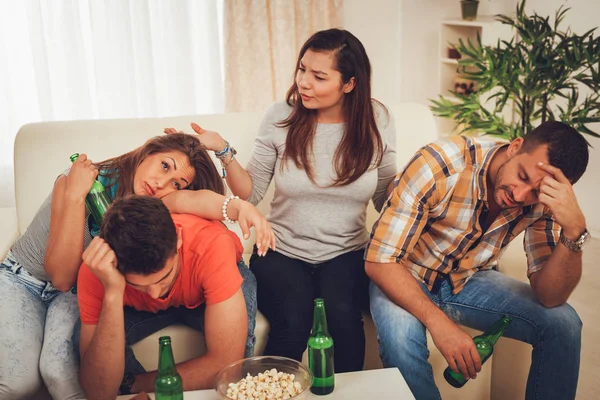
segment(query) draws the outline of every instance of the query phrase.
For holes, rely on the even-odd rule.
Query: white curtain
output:
[[[221,31],[222,3],[218,0],[0,0],[0,207],[14,203],[12,177],[13,142],[19,127],[28,122],[83,119],[148,117],[223,112],[224,98],[221,61]]]
[[[305,41],[317,31],[342,26],[343,12],[343,0],[224,0],[224,57],[226,112],[263,111],[274,101],[284,99],[287,91],[292,84],[298,52]]]

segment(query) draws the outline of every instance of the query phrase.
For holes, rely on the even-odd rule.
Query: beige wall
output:
[[[401,57],[400,45],[401,35],[399,20],[401,8],[401,2],[397,0],[344,0],[344,28],[350,31],[362,42],[366,49],[372,65],[373,77],[373,96],[386,103],[400,102],[399,89],[401,85],[402,74],[399,73]]]
[[[428,105],[428,99],[436,97],[438,90],[437,84],[438,64],[438,40],[440,21],[460,16],[459,0],[344,0],[344,27],[356,35],[365,45],[373,67],[373,95],[386,103],[405,101],[413,101]],[[566,21],[574,31],[581,33],[590,28],[600,25],[600,0],[527,0],[527,11],[535,10],[541,15],[553,15],[555,10],[563,3],[572,8],[567,17]],[[600,179],[596,179],[588,172],[575,187],[582,208],[586,216],[588,225],[596,237],[600,237],[600,212],[596,211],[594,206],[600,196]],[[481,0],[480,5],[480,15],[491,15],[499,13],[513,13],[518,0]],[[589,140],[595,148],[591,150],[591,157],[588,171],[600,170],[600,140]]]

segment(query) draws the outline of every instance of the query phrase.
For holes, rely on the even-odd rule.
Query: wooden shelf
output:
[[[499,23],[495,18],[495,16],[478,16],[476,20],[470,21],[459,19],[451,19],[442,21],[442,24],[447,25],[459,26],[472,27],[482,27],[487,26],[494,23]]]
[[[504,40],[510,40],[514,35],[511,27],[496,20],[494,16],[480,16],[474,21],[468,21],[458,18],[441,21],[439,28],[438,73],[438,93],[451,102],[456,104],[462,101],[455,97],[448,91],[454,90],[457,78],[460,74],[457,72],[459,60],[448,57],[449,53],[448,48],[462,40],[466,44],[469,40],[473,45],[477,45],[479,39],[484,46],[495,46],[499,39]],[[437,123],[439,135],[456,134],[456,130],[452,133],[457,123],[450,119],[445,119],[439,118]]]
[[[446,58],[442,57],[441,60],[441,62],[447,64],[451,64],[458,65],[458,60],[456,59]]]

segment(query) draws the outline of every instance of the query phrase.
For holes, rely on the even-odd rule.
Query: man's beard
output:
[[[494,186],[494,199],[496,203],[500,208],[505,209],[515,208],[519,207],[523,207],[523,202],[517,202],[514,198],[512,191],[509,186],[501,185],[497,188],[495,183]],[[498,171],[496,182],[500,182],[502,181],[504,165],[502,165]],[[512,204],[510,205],[506,204],[505,200],[500,200],[501,194],[501,190],[506,195],[501,197],[508,197],[508,199]]]

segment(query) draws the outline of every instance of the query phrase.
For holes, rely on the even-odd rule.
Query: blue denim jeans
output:
[[[204,330],[204,315],[205,305],[192,309],[184,307],[171,308],[154,313],[136,310],[131,307],[124,307],[124,319],[126,343],[125,354],[125,373],[142,374],[146,371],[136,358],[131,347],[135,343],[168,326],[178,323],[183,323],[201,332]],[[246,304],[248,316],[248,332],[245,353],[245,357],[253,356],[256,339],[254,333],[257,309],[256,292],[257,285],[254,275],[248,268],[242,260],[238,264],[238,269],[243,279],[242,290]],[[72,337],[78,351],[81,322],[78,320]]]
[[[422,289],[428,296],[450,319],[459,324],[483,331],[487,329],[503,315],[509,315],[513,320],[503,335],[533,345],[532,360],[526,390],[526,399],[552,400],[566,400],[575,398],[579,372],[582,323],[574,309],[567,304],[553,308],[546,308],[537,301],[530,286],[493,270],[476,272],[460,293],[453,295],[449,280],[443,280],[435,292],[430,292],[425,285],[421,284]],[[427,361],[429,356],[425,327],[420,321],[390,300],[373,282],[370,287],[370,303],[372,316],[378,332],[380,354],[384,367],[398,367],[417,400],[441,399],[440,394],[435,384],[431,365]]]
[[[54,399],[75,399],[84,397],[78,378],[78,361],[74,352],[71,337],[74,325],[79,315],[76,296],[69,292],[63,293],[52,286],[51,282],[41,281],[29,274],[10,253],[0,264],[0,331],[2,335],[0,342],[0,399],[11,399],[31,398],[41,386],[43,382]]]

